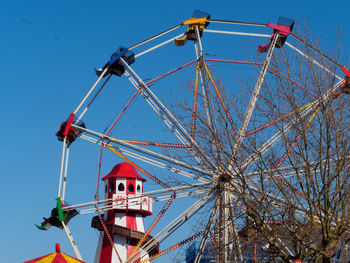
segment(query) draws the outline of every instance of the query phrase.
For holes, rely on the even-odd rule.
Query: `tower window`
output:
[[[118,191],[122,192],[122,190],[123,192],[125,188],[123,183],[119,183],[118,187]]]
[[[134,185],[130,183],[128,186],[128,192],[134,192]]]
[[[110,185],[110,192],[115,192],[115,185],[116,184],[112,183]]]
[[[107,193],[108,187],[108,185],[105,185],[105,193]]]
[[[137,185],[137,193],[140,193],[141,187],[140,189],[140,185]]]

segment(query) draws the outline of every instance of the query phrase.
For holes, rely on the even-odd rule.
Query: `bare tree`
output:
[[[213,171],[216,190],[218,211],[216,217],[218,222],[214,228],[219,249],[218,262],[242,261],[242,254],[257,262],[263,260],[293,262],[298,259],[304,262],[330,262],[332,258],[341,258],[350,241],[349,222],[350,175],[349,170],[350,145],[349,120],[349,79],[340,76],[339,63],[329,58],[319,51],[317,45],[312,46],[306,41],[295,35],[289,53],[284,47],[273,52],[279,36],[276,35],[266,57],[255,63],[257,82],[242,83],[242,92],[233,96],[229,88],[215,79],[215,66],[208,66],[206,58],[201,57],[198,62],[197,75],[202,81],[194,81],[190,87],[194,98],[193,103],[179,102],[177,106],[178,118],[183,121],[195,140],[208,157],[201,160],[203,166]],[[263,251],[262,256],[257,256],[257,249]],[[189,163],[186,157],[176,156]]]

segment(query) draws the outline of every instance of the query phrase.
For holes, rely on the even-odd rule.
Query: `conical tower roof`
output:
[[[134,178],[139,179],[143,181],[145,181],[147,180],[143,178],[132,165],[126,162],[123,162],[118,164],[111,170],[112,171],[102,178],[102,180],[104,180],[108,178]]]

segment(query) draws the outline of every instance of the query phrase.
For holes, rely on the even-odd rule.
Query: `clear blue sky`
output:
[[[194,9],[199,9],[211,13],[213,19],[239,20],[266,23],[275,21],[279,15],[295,19],[299,24],[308,23],[310,32],[316,36],[321,33],[325,43],[334,43],[336,36],[335,31],[339,26],[342,30],[343,42],[342,49],[344,54],[349,54],[350,40],[349,4],[346,0],[334,1],[258,1],[254,0],[248,1],[110,1],[68,0],[48,1],[1,1],[0,16],[0,54],[1,96],[0,111],[1,128],[0,155],[1,175],[0,192],[1,208],[0,263],[16,263],[53,252],[55,243],[60,241],[63,252],[74,255],[63,231],[52,229],[46,232],[35,229],[33,223],[40,223],[42,216],[48,216],[55,203],[57,188],[61,149],[61,145],[54,135],[60,124],[74,108],[96,78],[93,69],[103,65],[119,45],[129,46],[181,22],[191,16]],[[97,241],[97,236],[90,227],[90,216],[86,216],[82,219],[73,219],[71,229],[77,228],[76,238],[86,262],[92,262]],[[77,176],[82,181],[96,176],[98,150],[95,148],[93,157],[81,166],[72,168],[79,172]],[[93,199],[94,184],[82,183],[82,187],[77,194],[83,196],[80,201],[89,201]],[[77,152],[72,161],[82,163]],[[170,54],[166,60],[170,62],[175,58]],[[166,262],[165,258],[156,262]],[[121,108],[118,104],[115,111]],[[150,60],[149,67],[153,66]]]

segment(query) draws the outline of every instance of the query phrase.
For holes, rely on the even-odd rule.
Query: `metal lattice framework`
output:
[[[269,24],[193,18],[128,48],[127,51],[135,51],[135,64],[128,63],[123,55],[116,60],[125,71],[123,76],[135,90],[113,122],[104,132],[99,132],[100,127],[94,127],[93,123],[86,128],[78,124],[98,97],[103,97],[101,91],[114,76],[110,71],[112,62],[104,67],[96,81],[72,114],[67,126],[81,132],[79,143],[86,141],[96,144],[100,152],[100,168],[102,163],[102,153],[104,149],[132,165],[142,174],[158,185],[157,189],[142,194],[153,197],[155,203],[166,202],[154,217],[147,230],[127,262],[135,262],[144,256],[139,253],[152,249],[155,241],[160,244],[170,237],[174,245],[161,250],[158,254],[140,262],[150,261],[198,238],[201,242],[194,258],[195,263],[199,263],[208,241],[215,246],[218,262],[243,262],[244,256],[240,234],[245,220],[256,220],[254,214],[262,199],[266,207],[257,209],[271,215],[266,220],[265,228],[272,229],[271,221],[276,221],[280,216],[273,217],[290,206],[289,201],[294,200],[294,213],[299,220],[310,217],[312,203],[298,180],[310,165],[309,159],[295,164],[292,155],[300,140],[306,136],[325,105],[334,103],[343,92],[348,80],[337,75],[340,68],[347,72],[340,64],[313,47],[300,37],[284,28]],[[140,69],[135,69],[139,59],[145,58],[166,47],[179,50],[186,47],[175,47],[172,41],[187,37],[186,33],[176,34],[187,26],[195,39],[186,45],[187,49],[194,43],[193,58],[186,55],[182,64],[174,69],[162,67],[163,73],[153,73],[155,77],[145,80]],[[251,59],[231,59],[238,54],[227,54],[227,58],[207,54],[205,50],[205,38],[209,35],[221,35],[222,39],[244,38],[247,43],[256,39],[271,40],[267,52],[250,55]],[[119,136],[119,120],[127,117],[137,107],[150,107],[154,114],[148,116],[150,126],[157,117],[164,133],[147,137],[141,128],[140,136],[131,138],[113,137],[112,131]],[[293,67],[299,63],[311,67],[332,80],[322,92],[309,83],[300,83],[293,71]],[[231,82],[223,83],[225,74],[220,75],[221,67],[227,68],[238,67],[237,74],[245,68],[250,68],[249,78],[245,79],[250,85],[233,88]],[[111,209],[110,200],[100,200],[98,185],[95,201],[62,208],[64,210],[77,209],[79,214],[94,213]],[[58,193],[58,198],[65,199],[69,152],[71,147],[66,136],[63,141],[62,157]],[[171,78],[163,89],[162,81],[173,76],[180,78],[185,70],[193,75],[188,81],[189,89],[174,86],[168,89],[168,84],[177,81]],[[295,258],[297,254],[283,238],[278,237],[273,242],[282,252]],[[190,228],[187,223],[202,220],[183,240],[175,240],[178,229]],[[285,89],[298,94],[299,101],[288,102],[281,94]],[[82,258],[67,225],[63,223],[77,257]],[[160,223],[164,223],[147,243],[146,238]],[[185,208],[178,199],[187,198],[193,203]],[[290,61],[290,67],[280,64],[282,56]],[[165,212],[176,205],[177,215]],[[288,41],[281,45],[281,38],[288,36]],[[234,31],[237,27],[248,31]],[[236,70],[230,70],[229,75],[234,75]],[[166,95],[171,90],[177,95]],[[208,22],[214,29],[207,29]],[[255,241],[254,258],[257,250]],[[229,29],[221,30],[222,25]],[[158,62],[153,58],[152,63]]]

